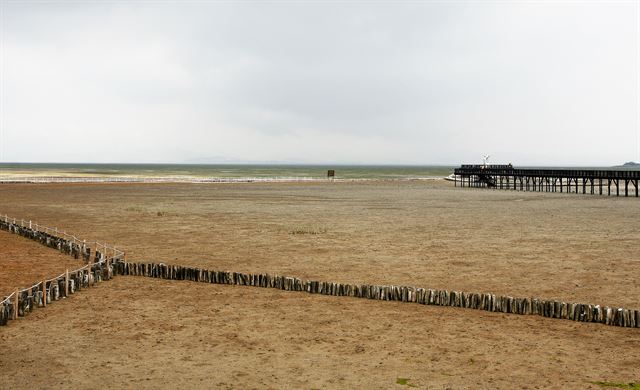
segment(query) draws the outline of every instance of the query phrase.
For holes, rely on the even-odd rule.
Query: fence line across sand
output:
[[[4,230],[36,241],[43,245],[56,249],[77,259],[83,258],[85,265],[71,271],[67,270],[62,274],[56,277],[35,282],[31,286],[24,288],[18,288],[0,301],[0,325],[5,325],[8,321],[25,315],[36,307],[44,307],[51,302],[68,296],[83,288],[93,285],[100,281],[112,278],[114,261],[124,258],[124,252],[113,246],[93,241],[80,240],[76,236],[62,232],[57,229],[35,224],[31,221],[19,220],[5,216],[0,218],[0,230]],[[91,246],[95,246],[95,260],[91,263]],[[112,254],[109,258],[107,254],[111,250]],[[48,232],[61,234],[61,236],[55,235]]]
[[[260,287],[327,295],[372,299],[376,300],[410,302],[427,305],[436,305],[524,315],[537,315],[545,317],[626,327],[640,327],[640,310],[632,310],[621,308],[602,307],[598,305],[529,298],[522,298],[506,296],[499,296],[489,293],[474,293],[390,285],[347,284],[323,281],[302,280],[294,277],[264,274],[249,274],[225,271],[216,271],[189,267],[152,263],[141,263],[118,261],[115,265],[115,273],[121,275],[130,275],[175,280],[186,280],[198,282]]]
[[[489,293],[473,293],[450,290],[442,290],[390,285],[346,284],[333,282],[305,280],[293,277],[267,274],[250,274],[226,271],[219,271],[160,263],[127,262],[123,251],[95,242],[96,248],[113,249],[113,256],[108,258],[96,249],[95,262],[47,281],[38,282],[30,287],[18,290],[0,302],[0,325],[5,325],[7,321],[24,315],[35,306],[44,306],[51,301],[67,296],[77,289],[87,287],[100,280],[107,280],[116,275],[126,275],[210,283],[260,287],[328,295],[454,307],[523,315],[537,315],[545,317],[625,327],[640,328],[640,310],[618,308],[582,303],[573,303],[556,300],[502,296]],[[0,221],[0,229],[24,236],[78,258],[82,248],[75,237],[71,241],[40,231],[12,222],[5,216],[4,221]],[[86,261],[90,261],[90,251],[81,253]],[[39,286],[41,291],[33,292]]]

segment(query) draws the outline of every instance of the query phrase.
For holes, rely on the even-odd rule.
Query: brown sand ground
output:
[[[448,183],[380,182],[358,183],[175,185],[1,185],[0,211],[66,229],[84,237],[101,239],[128,249],[127,257],[247,272],[269,272],[316,279],[349,282],[388,283],[588,302],[638,308],[640,300],[639,268],[640,201],[633,199],[452,188]],[[122,277],[35,312],[0,331],[0,383],[19,388],[112,386],[116,387],[325,388],[402,388],[396,378],[410,378],[409,383],[422,388],[598,388],[589,381],[640,382],[640,331],[629,329],[458,309],[290,293],[257,288],[222,286]],[[0,261],[5,258],[4,241],[21,239],[0,234]],[[54,263],[57,252],[42,247]]]
[[[54,250],[45,248],[41,245],[35,242],[9,233],[4,231],[0,231],[0,299],[12,293],[17,288],[29,287],[33,283],[61,275],[67,269],[71,270],[79,268],[85,264],[81,261],[60,253]]]

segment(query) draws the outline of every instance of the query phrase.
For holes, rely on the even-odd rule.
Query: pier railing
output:
[[[532,168],[518,169],[505,165],[490,165],[486,166],[480,165],[463,165],[459,168],[454,169],[454,174],[459,175],[474,175],[481,174],[537,177],[577,178],[600,178],[605,179],[609,178],[637,180],[640,179],[640,171],[636,170],[603,170],[571,169],[538,169]]]
[[[611,188],[615,186],[615,195],[619,196],[622,189],[624,196],[634,195],[638,198],[639,192],[640,170],[609,170],[587,169],[553,169],[523,168],[517,169],[510,165],[462,165],[454,170],[454,178],[457,185],[472,187],[486,187],[498,189],[505,189],[548,192],[572,192],[579,193],[579,188],[582,188],[582,193],[587,195],[587,188],[590,194],[595,194],[597,189],[598,194],[603,195],[603,189],[606,185],[607,195],[612,195]]]

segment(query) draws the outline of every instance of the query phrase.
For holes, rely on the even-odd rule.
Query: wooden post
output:
[[[66,269],[65,276],[65,297],[68,297],[69,293],[69,273],[68,269]]]
[[[43,307],[46,307],[47,303],[46,285],[46,280],[43,280],[42,284],[43,302]]]
[[[602,178],[600,178],[599,181],[599,195],[602,195],[603,194],[602,189]]]
[[[628,188],[629,180],[626,179],[624,180],[625,184],[625,197],[628,197]]]
[[[13,318],[14,320],[17,319],[18,315],[18,306],[19,294],[19,290],[17,287],[15,290],[14,296],[15,294],[15,298],[13,302]]]

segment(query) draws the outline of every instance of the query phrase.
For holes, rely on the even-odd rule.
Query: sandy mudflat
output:
[[[280,273],[304,278],[357,283],[397,284],[557,299],[639,308],[640,304],[640,200],[634,199],[452,188],[449,183],[425,182],[165,185],[0,185],[0,212],[58,227],[90,239],[97,238],[125,248],[129,259],[159,261],[235,271]],[[640,382],[640,331],[632,329],[458,309],[290,293],[258,288],[223,286],[122,277],[42,309],[0,330],[0,380],[11,387],[32,388],[67,385],[84,388],[109,385],[118,387],[323,388],[404,388],[395,382],[400,377],[421,388],[599,388],[589,381]],[[0,264],[6,260],[6,249],[22,238],[0,233]],[[50,262],[61,261],[57,252],[42,247]]]
[[[0,300],[13,292],[17,288],[24,288],[43,280],[58,276],[64,273],[66,269],[73,270],[79,268],[84,264],[68,256],[54,250],[50,250],[35,242],[9,233],[4,231],[0,231]]]

